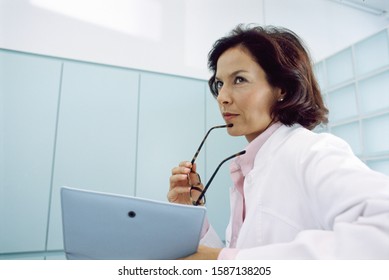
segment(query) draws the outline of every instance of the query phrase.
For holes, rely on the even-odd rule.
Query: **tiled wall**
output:
[[[389,175],[389,41],[388,28],[351,46],[316,64],[315,69],[325,100],[330,112],[328,126],[319,128],[316,130],[330,132],[346,140],[351,146],[354,152],[373,169]]]
[[[0,50],[0,259],[63,258],[63,250],[59,189],[64,186],[143,197],[166,201],[171,169],[184,159],[190,160],[208,128],[223,123],[214,100],[207,91],[207,81],[103,65],[94,64],[4,50]],[[223,130],[212,134],[198,157],[198,170],[205,182],[223,158],[240,150],[240,144]],[[209,192],[208,201],[215,201],[208,210],[209,218],[221,236],[228,220],[228,189],[231,184],[226,164],[222,169]],[[227,199],[220,202],[221,195]]]
[[[206,81],[121,68],[40,56],[4,50],[0,50],[0,259],[50,259],[63,258],[59,188],[63,185],[165,200],[171,168],[182,160],[191,158],[208,128],[223,123],[214,100],[208,90]],[[389,174],[389,47],[388,30],[384,30],[316,64],[315,68],[325,99],[330,111],[330,123],[316,130],[334,133],[349,142],[355,153],[373,169]],[[237,138],[227,137],[225,130],[217,130],[210,135],[205,146],[198,159],[198,166],[205,183],[222,159],[241,150],[247,144],[243,137]],[[230,213],[228,196],[230,184],[227,163],[216,176],[207,194],[209,218],[222,237]]]

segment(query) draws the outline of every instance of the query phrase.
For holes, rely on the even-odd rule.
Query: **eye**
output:
[[[222,88],[223,84],[223,82],[219,81],[215,81],[214,86],[215,90],[218,91]]]
[[[236,76],[234,83],[236,84],[240,84],[246,81],[246,79],[242,77],[238,76],[237,78]]]

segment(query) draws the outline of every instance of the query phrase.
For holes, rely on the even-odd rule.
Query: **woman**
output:
[[[311,131],[316,125],[327,122],[327,112],[314,76],[309,56],[297,35],[287,29],[237,26],[230,35],[217,41],[209,55],[209,67],[214,74],[208,82],[226,123],[233,124],[226,129],[231,136],[245,136],[249,143],[245,154],[232,161],[230,171],[234,185],[231,191],[231,216],[226,232],[226,248],[209,224],[205,223],[200,247],[197,252],[187,259],[389,259],[389,178],[370,169],[352,154],[350,147],[342,140],[328,133],[317,134]],[[192,177],[197,168],[189,162],[183,162],[172,170],[168,200],[175,203],[190,203],[188,175]]]

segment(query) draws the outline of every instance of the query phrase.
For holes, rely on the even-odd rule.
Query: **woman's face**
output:
[[[271,114],[271,107],[281,96],[281,90],[270,86],[266,79],[266,74],[259,64],[254,60],[247,50],[239,46],[228,49],[220,56],[217,62],[217,69],[215,77],[215,84],[219,93],[217,99],[220,109],[224,119],[227,124],[233,124],[233,126],[228,128],[228,133],[233,136],[239,136],[244,135],[249,143],[265,130],[272,121]]]

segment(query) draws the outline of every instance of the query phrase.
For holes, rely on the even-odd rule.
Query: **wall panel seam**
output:
[[[57,145],[58,133],[59,120],[61,103],[62,87],[63,78],[64,66],[64,62],[61,63],[60,75],[58,93],[58,97],[56,115],[56,119],[54,135],[53,151],[52,162],[51,172],[50,185],[49,193],[48,210],[46,228],[46,234],[45,245],[44,250],[47,251],[48,247],[49,234],[50,222],[52,203],[53,186],[54,180],[55,165],[56,155],[56,149]]]

